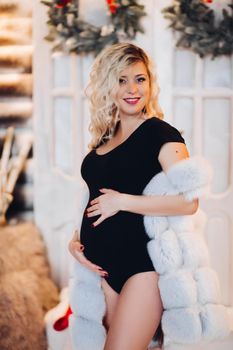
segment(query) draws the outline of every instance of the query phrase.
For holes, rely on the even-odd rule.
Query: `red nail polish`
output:
[[[95,227],[95,225],[93,224],[91,224],[91,227]]]

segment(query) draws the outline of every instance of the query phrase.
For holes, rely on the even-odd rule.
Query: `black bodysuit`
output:
[[[158,156],[161,146],[167,142],[185,142],[178,130],[166,122],[154,117],[145,121],[122,143],[110,151],[102,155],[98,155],[94,149],[88,153],[82,162],[81,173],[89,188],[90,194],[89,201],[86,208],[90,206],[89,202],[102,194],[98,189],[105,188],[109,188],[124,193],[135,195],[141,195],[146,185],[155,174],[159,173],[162,169],[158,160]],[[124,211],[119,211],[118,213],[106,219],[94,228],[90,225],[97,220],[99,216],[89,217],[83,216],[80,235],[80,239],[85,248],[84,255],[92,262],[100,266],[109,273],[107,281],[114,290],[119,293],[127,279],[131,276],[137,273],[155,270],[147,251],[147,242],[150,240],[145,231],[143,220],[143,215]]]

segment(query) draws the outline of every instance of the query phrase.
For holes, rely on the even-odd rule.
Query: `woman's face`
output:
[[[132,64],[124,70],[121,73],[119,80],[119,86],[118,90],[116,94],[116,101],[119,108],[120,117],[125,116],[139,116],[144,108],[147,104],[149,100],[150,96],[150,85],[149,78],[146,67],[143,62],[139,61]]]

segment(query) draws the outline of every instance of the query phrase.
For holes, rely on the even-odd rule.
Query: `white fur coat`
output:
[[[220,304],[220,290],[217,275],[209,265],[208,250],[202,235],[203,227],[201,218],[204,214],[200,210],[193,216],[144,216],[144,223],[146,231],[151,240],[147,243],[148,252],[155,268],[159,275],[159,287],[164,309],[162,317],[162,327],[164,334],[165,344],[174,343],[196,343],[202,340],[212,340],[226,337],[230,331],[230,320],[225,306]],[[70,285],[70,302],[73,314],[70,318],[70,328],[74,350],[103,350],[106,334],[102,321],[106,311],[105,300],[99,276],[75,262]],[[208,192],[212,174],[211,169],[206,160],[201,157],[196,156],[182,160],[171,167],[167,173],[161,172],[153,177],[142,193],[148,195],[170,195],[183,194],[187,201],[200,197]]]

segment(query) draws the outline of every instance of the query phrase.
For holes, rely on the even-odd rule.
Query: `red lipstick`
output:
[[[139,97],[135,97],[133,98],[125,98],[124,101],[129,104],[132,105],[133,105],[137,104],[140,99]]]

